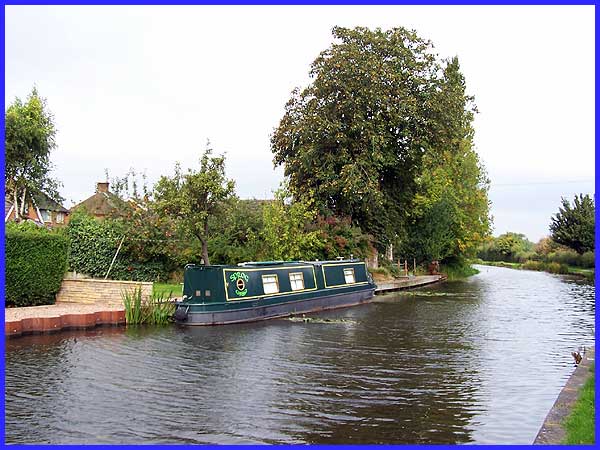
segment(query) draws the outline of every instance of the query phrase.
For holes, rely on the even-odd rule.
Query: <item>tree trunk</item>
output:
[[[204,236],[199,238],[201,239],[202,244],[202,257],[204,261],[204,265],[210,265],[208,253],[208,219],[207,217],[204,223]]]
[[[15,221],[18,222],[20,218],[19,213],[19,209],[17,193],[16,187],[13,192],[14,211],[15,217]]]
[[[26,197],[26,193],[27,189],[25,188],[24,188],[22,197],[21,201],[20,214],[21,217],[25,217],[25,213]]]
[[[210,265],[208,254],[208,250],[207,241],[205,238],[203,241],[202,239],[202,257],[204,261],[204,265]]]

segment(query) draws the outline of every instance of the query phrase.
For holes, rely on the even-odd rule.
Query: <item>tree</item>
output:
[[[198,239],[202,246],[202,257],[205,265],[209,265],[208,242],[210,237],[209,222],[210,217],[221,213],[224,202],[233,197],[235,185],[233,180],[227,179],[225,175],[225,156],[214,157],[208,144],[200,160],[200,168],[197,172],[190,169],[186,173],[182,173],[179,163],[176,164],[173,176],[162,176],[154,187],[154,195],[157,211],[176,220],[182,227]]]
[[[211,261],[221,264],[235,264],[239,262],[257,260],[262,244],[260,234],[263,228],[263,210],[270,201],[264,200],[232,198],[221,216],[211,218],[209,226],[218,228],[221,232],[211,237],[209,244]]]
[[[27,98],[26,102],[22,102],[18,97],[7,109],[5,115],[5,183],[6,193],[12,200],[15,207],[15,216],[18,221],[24,214],[26,205],[34,194],[43,192],[59,201],[63,200],[58,194],[59,183],[50,177],[49,173],[52,167],[50,160],[50,153],[56,147],[55,140],[56,131],[52,114],[47,108],[46,100],[40,97],[35,87]]]
[[[593,199],[588,195],[579,194],[574,197],[573,207],[567,199],[563,198],[561,200],[562,205],[556,215],[551,217],[551,221],[550,228],[552,239],[559,244],[569,247],[581,254],[587,251],[593,251],[595,248],[595,207]]]
[[[312,203],[308,200],[299,200],[291,202],[289,190],[285,184],[275,193],[275,200],[264,206],[263,213],[263,227],[262,234],[264,246],[262,252],[265,258],[276,260],[310,260],[318,257],[323,246],[319,230],[307,230],[308,226],[316,217]]]
[[[478,246],[490,231],[489,202],[488,198],[489,180],[474,148],[472,120],[476,110],[472,97],[466,94],[465,80],[461,73],[457,57],[448,61],[432,104],[431,134],[422,161],[421,172],[416,180],[415,194],[408,214],[409,218],[405,243],[401,246],[406,254],[411,254],[419,260],[441,260],[449,257],[472,256]]]
[[[365,231],[373,235],[382,249],[395,234],[413,195],[414,182],[429,134],[428,125],[432,116],[431,101],[436,90],[439,68],[430,42],[421,39],[413,32],[400,27],[387,31],[362,28],[350,29],[335,27],[332,34],[338,41],[322,53],[312,64],[310,74],[314,81],[304,90],[295,89],[285,108],[285,113],[271,139],[275,165],[285,165],[285,173],[290,179],[290,189],[294,197],[312,198],[323,215],[348,216]]]
[[[465,83],[456,58],[443,62],[437,60],[430,42],[403,28],[395,28],[389,31],[334,27],[333,33],[336,43],[320,54],[311,67],[312,83],[304,90],[294,90],[286,106],[284,115],[270,140],[276,166],[284,164],[294,198],[312,198],[322,216],[351,217],[353,223],[372,236],[380,250],[391,244],[401,244],[407,253],[415,253],[415,244],[421,253],[445,255],[470,251],[489,231],[489,203],[487,197],[487,178],[473,148],[472,116],[476,110],[472,97],[465,94]],[[434,217],[453,228],[423,226]],[[446,240],[427,250],[437,237]],[[443,183],[435,177],[443,172]],[[429,237],[413,233],[430,233]],[[439,214],[452,214],[448,219]]]

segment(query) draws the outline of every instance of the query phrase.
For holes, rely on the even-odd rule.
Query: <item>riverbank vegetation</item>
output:
[[[594,239],[595,223],[595,208],[590,196],[580,194],[574,198],[572,207],[568,200],[562,199],[561,206],[557,214],[551,218],[550,230],[553,234],[542,239],[536,244],[530,241],[522,234],[509,232],[496,237],[488,237],[478,248],[477,257],[485,264],[529,270],[545,271],[550,273],[563,274],[572,274],[584,276],[590,279],[594,279],[595,263],[595,243]]]
[[[173,314],[175,310],[175,306],[170,300],[168,295],[158,294],[154,294],[148,299],[143,297],[141,288],[137,288],[131,291],[126,291],[122,293],[122,298],[125,310],[126,323],[129,325],[148,324],[155,325],[163,325],[171,322]]]
[[[579,444],[595,444],[595,379],[594,364],[590,368],[590,375],[581,391],[578,399],[571,413],[564,422],[564,427],[566,432],[566,436],[563,443],[568,445]]]

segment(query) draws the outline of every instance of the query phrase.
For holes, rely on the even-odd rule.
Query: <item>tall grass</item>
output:
[[[125,309],[126,324],[154,324],[161,325],[169,323],[175,310],[175,306],[170,300],[171,292],[167,296],[163,293],[157,294],[153,293],[151,299],[143,299],[141,287],[130,291],[123,291],[122,296],[123,302]]]

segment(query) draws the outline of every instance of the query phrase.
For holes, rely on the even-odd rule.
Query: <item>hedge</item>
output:
[[[67,268],[69,248],[69,238],[63,234],[50,231],[44,228],[28,223],[17,224],[10,223],[6,225],[5,256],[5,306],[30,306],[50,304],[54,303]]]
[[[104,278],[109,268],[123,236],[125,243],[122,247],[109,273],[109,279],[141,281],[167,281],[169,274],[169,263],[164,261],[135,261],[127,253],[126,248],[127,240],[131,238],[131,232],[124,221],[116,219],[99,220],[82,213],[77,213],[72,216],[67,229],[71,242],[69,269],[96,278]]]

